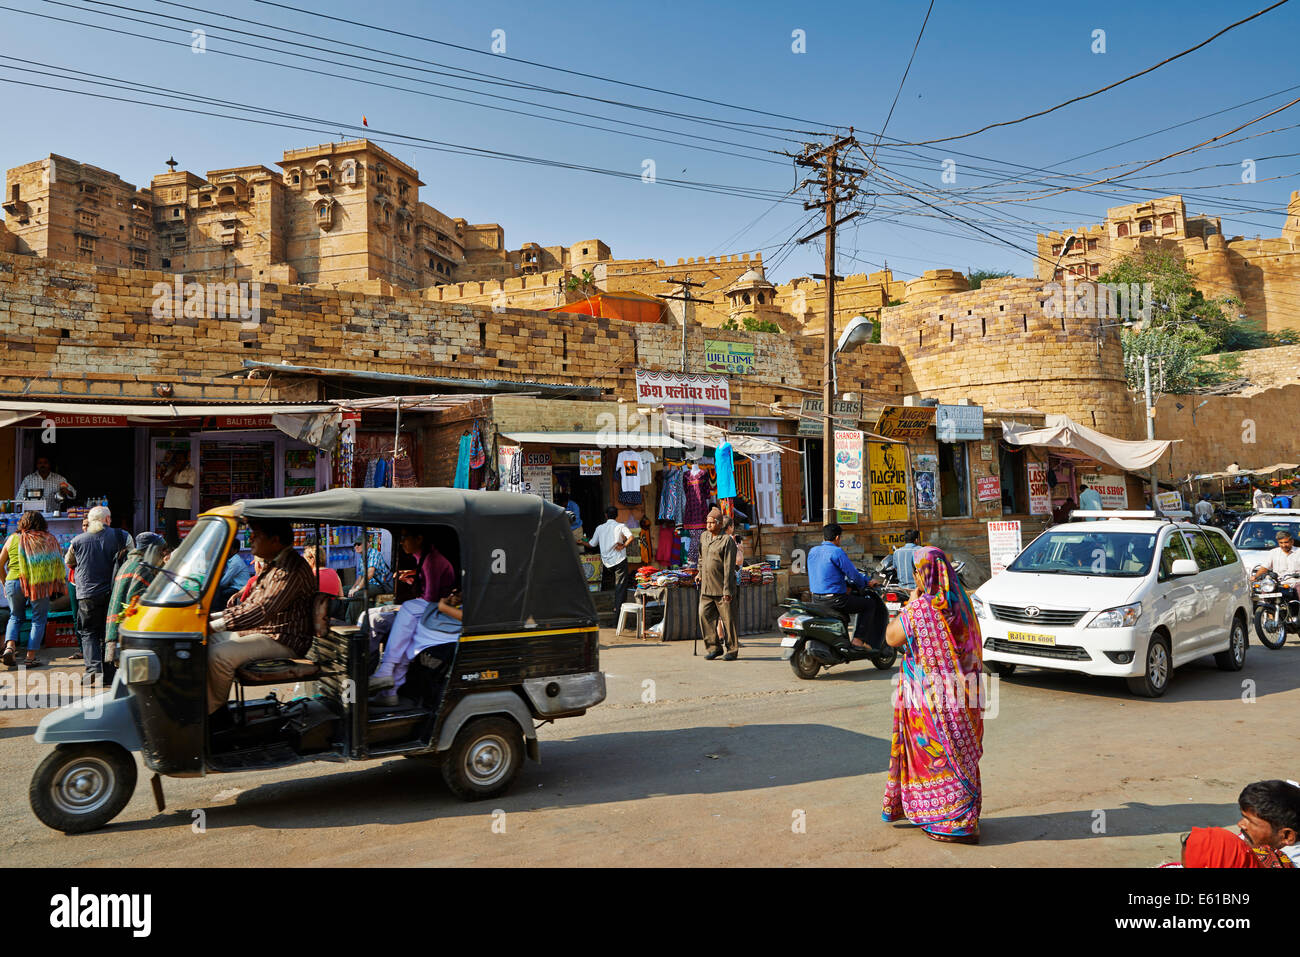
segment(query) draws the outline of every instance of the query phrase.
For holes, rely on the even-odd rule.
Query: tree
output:
[[[975,290],[979,289],[985,280],[1013,277],[1014,273],[1010,271],[996,269],[982,268],[977,270],[971,270],[967,275],[970,290]]]
[[[566,281],[566,288],[570,291],[574,292],[589,293],[595,291],[595,285],[594,276],[589,270],[583,269],[580,275],[570,275]]]
[[[779,333],[783,331],[777,322],[769,320],[759,320],[754,315],[741,316],[739,323],[734,316],[725,321],[719,328],[729,330],[741,330],[774,333]]]

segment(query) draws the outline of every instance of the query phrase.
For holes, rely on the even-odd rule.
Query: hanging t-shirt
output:
[[[732,447],[729,442],[725,442],[717,448],[715,455],[715,462],[717,495],[719,499],[727,499],[736,497],[736,487]]]
[[[647,451],[642,451],[638,453],[642,461],[641,482],[642,486],[649,485],[653,480],[653,469],[655,461],[654,453]]]
[[[639,492],[643,484],[642,479],[642,474],[645,469],[641,455],[636,452],[628,450],[620,452],[617,457],[617,468],[621,475],[621,491],[626,492]]]

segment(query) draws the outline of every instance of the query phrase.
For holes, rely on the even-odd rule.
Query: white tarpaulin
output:
[[[1282,471],[1300,471],[1300,464],[1290,463],[1279,463],[1265,468],[1253,469],[1238,469],[1234,471],[1227,471],[1197,474],[1189,477],[1193,480],[1212,480],[1251,475],[1267,475]]]
[[[727,442],[731,444],[734,451],[747,456],[787,452],[792,450],[772,441],[750,434],[731,433],[719,427],[697,422],[682,421],[665,415],[664,424],[670,435],[689,445],[716,447]]]
[[[1118,439],[1081,425],[1063,414],[1047,414],[1045,427],[1036,429],[1026,425],[1005,421],[1001,422],[1004,441],[1012,445],[1067,449],[1124,471],[1135,472],[1147,472],[1168,450],[1175,440],[1150,440],[1134,441]]]

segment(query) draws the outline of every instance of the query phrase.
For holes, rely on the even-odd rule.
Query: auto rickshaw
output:
[[[471,801],[506,791],[526,756],[540,761],[535,723],[580,715],[605,699],[605,680],[598,664],[598,620],[571,535],[568,512],[534,495],[439,488],[339,489],[280,499],[248,500],[204,513],[122,622],[119,668],[112,687],[93,700],[61,708],[41,720],[34,739],[56,745],[34,773],[29,795],[35,816],[50,827],[72,834],[101,828],[127,805],[136,784],[135,750],[151,770],[157,808],[164,809],[160,777],[278,768],[314,761],[348,762],[403,756],[436,759],[453,794]],[[239,521],[262,518],[323,526],[344,524],[394,530],[407,525],[428,529],[456,572],[463,600],[462,630],[449,665],[432,669],[413,662],[403,689],[416,696],[412,705],[381,709],[368,704],[367,679],[371,669],[371,643],[360,627],[321,619],[307,659],[249,661],[236,672],[230,727],[210,736],[205,700],[210,613],[224,564],[240,548]],[[245,697],[250,687],[316,681],[319,693],[290,700]]]

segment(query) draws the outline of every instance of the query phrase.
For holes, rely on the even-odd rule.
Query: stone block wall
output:
[[[1300,463],[1300,448],[1297,444],[1294,423],[1300,422],[1300,383],[1253,393],[1223,396],[1163,396],[1157,404],[1155,426],[1157,438],[1181,438],[1173,447],[1167,473],[1162,461],[1161,477],[1181,480],[1185,475],[1225,470],[1234,460],[1243,468],[1264,467],[1283,462]],[[1207,404],[1197,409],[1203,400]]]
[[[1002,408],[1034,408],[1046,412],[1065,413],[1083,424],[1119,438],[1139,438],[1141,425],[1125,383],[1119,338],[1113,329],[1100,333],[1097,320],[1089,318],[1055,318],[1043,307],[1048,295],[1038,279],[1003,279],[986,281],[980,289],[884,309],[882,316],[882,341],[898,347],[903,357],[904,393],[952,402],[965,398],[975,403]]]

